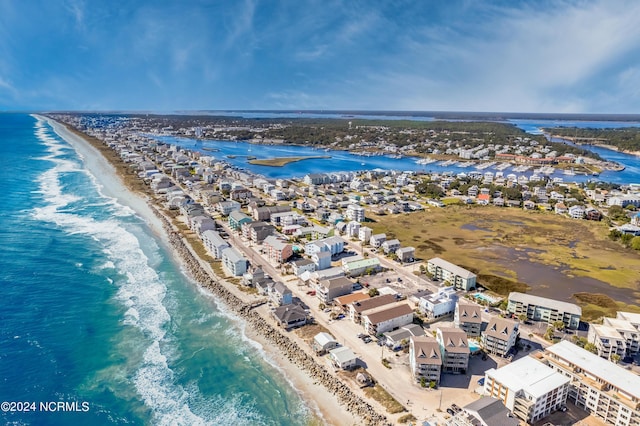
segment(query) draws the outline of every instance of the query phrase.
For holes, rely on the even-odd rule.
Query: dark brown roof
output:
[[[395,302],[396,298],[392,295],[381,295],[375,297],[357,302],[353,302],[351,305],[353,306],[356,313],[361,313],[361,312]]]

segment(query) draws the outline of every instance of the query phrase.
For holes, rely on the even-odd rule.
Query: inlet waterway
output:
[[[451,164],[436,162],[429,164],[417,164],[415,157],[394,158],[388,155],[364,156],[341,150],[319,150],[309,146],[285,145],[260,145],[242,141],[200,140],[167,136],[153,136],[158,140],[202,153],[227,162],[236,167],[245,169],[269,178],[282,178],[301,177],[308,173],[322,173],[330,171],[363,171],[376,169],[457,174],[476,171],[475,167],[462,167],[459,163]],[[584,145],[582,147],[598,154],[604,159],[625,165],[625,170],[619,172],[611,171],[603,171],[599,177],[581,175],[567,176],[557,169],[549,178],[561,178],[566,182],[584,182],[592,179],[621,184],[640,183],[640,157],[601,147]],[[542,128],[557,127],[606,128],[640,127],[640,122],[612,121],[580,121],[511,119],[506,122],[514,125],[531,134],[540,134]],[[361,115],[317,114],[302,114],[303,118],[321,118],[396,119],[423,121],[430,121],[434,118],[418,116],[414,117],[386,115]],[[290,163],[281,167],[271,167],[250,164],[248,157],[264,158],[317,156],[325,155],[331,158],[316,158]],[[301,115],[261,112],[237,114],[247,118],[282,118],[299,117]],[[506,176],[511,173],[528,177],[534,174],[533,170],[522,172],[513,171],[513,166],[500,171]],[[498,163],[481,172],[495,172]]]

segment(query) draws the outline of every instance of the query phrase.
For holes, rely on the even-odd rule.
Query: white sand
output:
[[[117,199],[120,203],[133,209],[148,225],[156,235],[166,242],[168,238],[161,221],[154,213],[143,196],[129,190],[121,179],[116,170],[101,153],[83,138],[69,131],[66,126],[54,120],[41,116],[37,116],[47,121],[58,135],[71,144],[81,158],[87,168],[95,176],[103,194]],[[320,412],[323,424],[344,425],[352,425],[362,423],[350,413],[340,404],[335,396],[327,391],[322,385],[314,384],[314,380],[293,364],[279,351],[273,348],[267,340],[251,330],[247,328],[247,336],[261,344],[270,357],[283,372],[310,407]],[[173,255],[176,260],[181,261],[174,251]]]

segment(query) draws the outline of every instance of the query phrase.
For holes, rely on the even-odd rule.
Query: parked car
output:
[[[449,414],[453,416],[454,414],[455,416],[455,412],[450,408],[447,408],[446,411]]]

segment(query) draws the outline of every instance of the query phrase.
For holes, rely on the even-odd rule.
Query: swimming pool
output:
[[[486,302],[490,304],[495,304],[497,303],[501,300],[482,293],[475,293],[473,297],[479,300]]]
[[[481,350],[481,348],[480,344],[475,341],[471,340],[467,342],[471,353],[474,353],[480,350]]]

